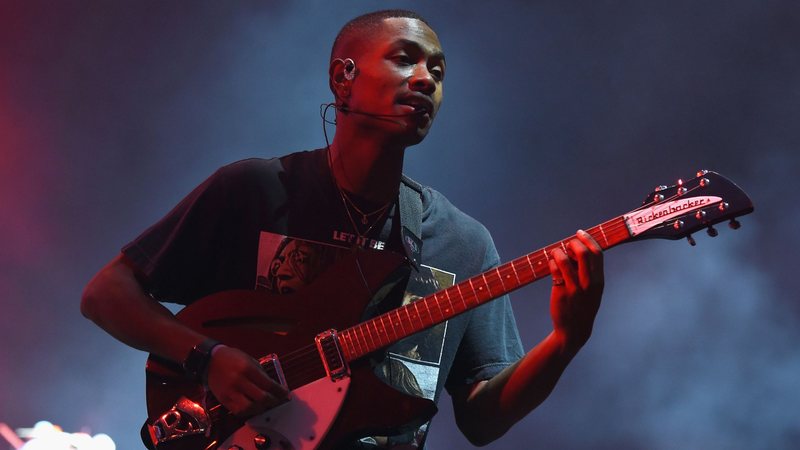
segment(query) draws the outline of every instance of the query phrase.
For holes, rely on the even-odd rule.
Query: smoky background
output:
[[[488,449],[547,448],[628,449],[727,448],[793,448],[799,437],[800,372],[797,256],[799,211],[793,206],[800,166],[800,7],[796,1],[654,2],[396,2],[390,5],[418,10],[434,25],[447,55],[444,103],[429,138],[407,152],[406,173],[432,186],[489,228],[505,261],[637,207],[654,186],[692,177],[698,169],[713,169],[731,178],[750,194],[757,208],[735,232],[721,225],[717,239],[698,234],[696,248],[683,242],[653,241],[623,246],[606,253],[606,290],[592,339],[571,364],[551,398]],[[0,5],[0,409],[0,420],[16,429],[46,418],[71,431],[86,429],[110,434],[120,449],[140,448],[138,429],[145,418],[143,353],[124,347],[80,316],[78,305],[83,285],[126,243],[158,219],[218,166],[250,156],[269,157],[324,146],[318,105],[331,100],[326,77],[330,45],[340,26],[355,15],[389,6],[382,2],[187,2],[8,2]],[[550,332],[547,281],[511,295],[521,334],[527,349]],[[434,449],[466,447],[444,397],[427,443]]]

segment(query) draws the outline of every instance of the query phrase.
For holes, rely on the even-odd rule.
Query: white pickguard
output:
[[[335,381],[327,377],[303,386],[291,392],[289,401],[249,420],[220,445],[219,449],[228,449],[236,445],[245,450],[257,450],[254,441],[257,436],[264,436],[272,443],[269,448],[285,450],[311,450],[317,447],[330,428],[341,408],[351,379],[347,377]]]

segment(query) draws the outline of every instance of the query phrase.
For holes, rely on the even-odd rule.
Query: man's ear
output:
[[[350,89],[352,80],[350,80],[345,77],[344,62],[341,58],[335,58],[331,63],[329,67],[329,82],[330,88],[334,95],[338,103],[340,103],[350,96]]]

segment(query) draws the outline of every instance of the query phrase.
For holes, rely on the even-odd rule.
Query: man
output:
[[[246,160],[224,167],[191,193],[172,212],[130,244],[87,285],[81,304],[82,313],[124,343],[185,367],[190,374],[203,381],[223,406],[240,417],[251,417],[286,401],[288,391],[268,377],[251,355],[231,346],[221,345],[178,321],[158,300],[189,304],[206,295],[233,289],[260,289],[280,295],[300,291],[328,266],[340,260],[341,248],[364,247],[404,253],[408,229],[401,226],[399,199],[403,184],[402,168],[405,149],[424,140],[441,105],[446,62],[438,37],[424,19],[410,11],[392,10],[363,15],[346,24],[333,45],[328,77],[336,102],[336,131],[333,141],[325,148],[269,160]],[[437,400],[443,386],[451,393],[458,427],[475,445],[485,445],[501,436],[549,395],[567,364],[589,338],[604,286],[601,248],[587,233],[579,231],[565,249],[552,251],[549,267],[554,280],[550,306],[554,331],[524,356],[506,296],[399,342],[374,361],[376,373],[388,383],[411,394]],[[407,303],[495,266],[500,262],[486,228],[453,207],[441,194],[429,188],[421,188],[421,262],[412,273],[403,300],[377,299],[369,307],[381,311]],[[396,435],[363,438],[351,445],[383,448],[424,445],[427,425],[413,432],[398,429]]]

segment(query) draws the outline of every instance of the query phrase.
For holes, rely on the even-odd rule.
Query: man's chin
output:
[[[428,134],[430,130],[430,123],[423,127],[411,127],[403,134],[403,138],[407,145],[415,145],[421,143],[425,139]]]
[[[424,140],[427,135],[427,129],[425,130],[415,130],[411,132],[405,134],[400,138],[406,146],[411,146],[416,145],[420,143]]]

